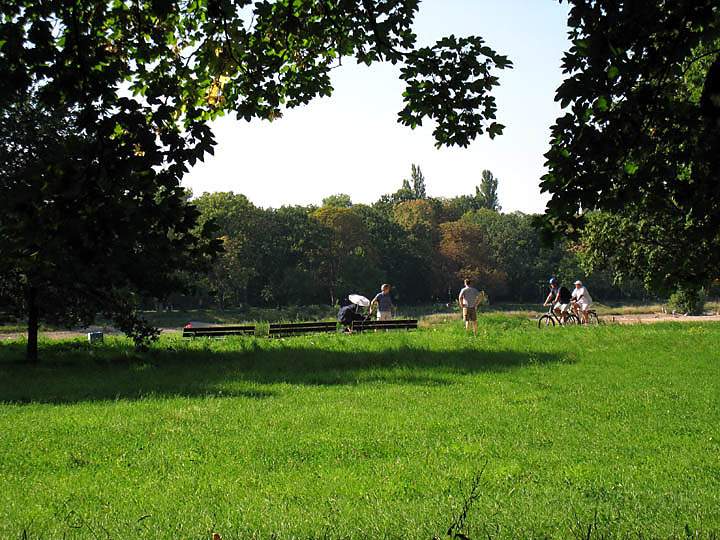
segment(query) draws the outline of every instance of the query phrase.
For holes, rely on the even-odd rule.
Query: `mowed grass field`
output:
[[[164,337],[149,353],[135,353],[125,339],[111,339],[93,349],[80,341],[43,342],[39,367],[23,365],[23,343],[0,344],[0,538],[209,539],[214,531],[225,539],[446,538],[449,528],[470,538],[714,538],[720,537],[720,324],[671,324],[562,328],[540,331],[526,318],[497,315],[481,316],[479,337],[466,337],[457,322],[441,323],[415,332],[309,336],[285,339],[241,338],[212,341]]]

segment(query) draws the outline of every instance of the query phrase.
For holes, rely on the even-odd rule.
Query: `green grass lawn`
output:
[[[467,506],[466,519],[453,529],[473,538],[707,538],[720,536],[720,323],[560,328],[542,332],[524,318],[488,314],[481,318],[479,338],[466,337],[456,324],[443,324],[416,332],[310,336],[279,340],[244,338],[210,341],[166,337],[148,354],[134,353],[125,340],[111,339],[92,349],[82,342],[43,342],[39,367],[24,366],[22,343],[0,344],[0,538],[208,539],[215,530],[223,539],[442,538]],[[481,474],[472,501],[468,501],[474,479]]]

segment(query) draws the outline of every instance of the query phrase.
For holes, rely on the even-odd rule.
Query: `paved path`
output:
[[[602,322],[618,324],[649,324],[661,322],[720,322],[720,314],[709,314],[701,316],[688,316],[657,313],[647,313],[643,314],[621,315],[600,315]],[[88,331],[102,330],[107,335],[122,335],[122,333],[110,328],[102,329],[95,327],[91,329],[41,332],[40,337],[59,340],[86,337]],[[19,339],[25,337],[26,333],[16,332],[3,333],[0,328],[0,341]],[[448,314],[438,314],[428,317],[435,320],[451,316],[458,316],[457,312]],[[179,333],[179,328],[160,328],[163,334]]]
[[[662,322],[715,322],[720,321],[720,315],[714,314],[715,315],[689,316],[657,313],[655,314],[643,314],[621,315],[607,315],[601,316],[601,320],[608,322],[613,322],[621,324],[648,324]]]
[[[114,329],[103,329],[93,328],[91,329],[68,330],[58,331],[48,331],[39,333],[40,338],[60,340],[65,339],[72,339],[80,337],[86,338],[89,331],[103,331],[106,336],[114,335],[121,336],[124,334]],[[0,341],[21,339],[25,337],[27,333],[17,332],[3,332],[0,328]],[[177,328],[160,328],[163,334],[179,333],[181,331]]]

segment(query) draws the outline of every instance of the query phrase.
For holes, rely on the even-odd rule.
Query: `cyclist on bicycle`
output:
[[[572,293],[572,301],[573,305],[572,308],[575,313],[581,320],[583,324],[588,324],[588,313],[593,301],[587,289],[580,280],[574,281],[575,288]]]
[[[571,292],[565,287],[560,285],[559,281],[554,276],[549,280],[550,288],[549,293],[543,305],[544,306],[548,306],[552,305],[555,314],[561,322],[565,322],[569,306],[571,302]]]

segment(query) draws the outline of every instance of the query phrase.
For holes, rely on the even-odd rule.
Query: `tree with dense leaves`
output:
[[[411,169],[411,175],[412,191],[416,199],[427,199],[426,187],[426,183],[425,178],[421,170],[419,165],[412,164]]]
[[[62,116],[76,114],[75,131],[87,141],[83,149],[68,141],[64,149],[35,164],[36,174],[24,178],[35,189],[54,174],[68,185],[65,194],[74,204],[53,206],[55,234],[72,236],[77,243],[105,230],[107,242],[125,234],[129,242],[116,244],[128,248],[118,262],[144,252],[132,244],[143,244],[145,235],[185,253],[192,244],[185,232],[193,229],[195,213],[179,185],[187,167],[213,152],[214,138],[206,121],[232,110],[241,119],[278,119],[285,110],[333,92],[329,72],[349,55],[366,64],[383,61],[402,64],[400,76],[406,87],[398,122],[414,128],[428,118],[436,123],[433,131],[437,144],[466,146],[482,132],[494,138],[504,127],[495,121],[496,105],[490,91],[499,83],[494,71],[512,66],[507,58],[490,49],[480,37],[446,37],[431,46],[417,47],[411,28],[420,0],[346,0],[336,3],[313,0],[284,0],[257,2],[238,0],[99,2],[84,0],[75,2],[20,0],[0,4],[0,101],[4,117],[12,116],[14,108],[36,100],[40,109]],[[13,237],[3,245],[3,261],[13,261],[12,270],[25,282],[38,265],[54,266],[59,261],[47,259],[61,249],[37,251],[35,244],[48,245],[57,239],[26,228],[12,226],[11,218],[27,210],[27,185],[4,176],[0,227]],[[101,215],[98,229],[67,227],[68,214]],[[95,204],[100,197],[119,212],[103,211]],[[110,269],[122,281],[127,269],[120,263]],[[62,290],[72,280],[69,274],[52,285]],[[77,282],[78,288],[94,295],[98,287],[83,287]],[[40,196],[32,204],[39,209],[47,198]],[[45,302],[37,293],[29,304]],[[168,256],[168,249],[157,249],[159,256]],[[127,227],[127,219],[136,219],[135,227]],[[62,252],[64,258],[76,255],[76,251]],[[160,294],[156,287],[147,286],[149,293]],[[85,270],[82,258],[73,264]]]
[[[637,280],[648,291],[676,288],[676,256],[666,250],[664,246],[668,237],[677,234],[681,235],[684,231],[674,221],[664,222],[639,218],[634,213],[616,212],[590,212],[585,217],[585,222],[580,234],[580,262],[587,273],[608,270],[614,283],[620,284]],[[691,286],[680,284],[680,289],[699,290],[703,283],[693,283]],[[688,247],[688,251],[694,248]]]
[[[401,225],[405,230],[419,238],[423,238],[432,239],[436,237],[437,222],[434,210],[432,205],[429,201],[417,199],[413,199],[396,205],[393,211],[393,217],[394,221]]]
[[[476,193],[475,197],[478,208],[485,208],[494,211],[499,212],[501,208],[497,191],[499,181],[490,170],[483,170],[481,176],[481,183],[479,187],[476,187]]]
[[[321,277],[329,293],[330,303],[334,305],[339,298],[338,294],[343,287],[351,287],[355,284],[353,279],[354,271],[363,266],[357,262],[369,257],[368,233],[360,216],[348,208],[323,207],[313,213],[312,217],[319,222],[327,233],[323,245],[319,268]]]
[[[371,290],[375,290],[380,283],[393,283],[393,296],[403,303],[428,301],[431,297],[433,279],[432,260],[427,253],[420,250],[418,244],[411,235],[385,212],[373,206],[357,205],[352,209],[362,220],[368,232],[368,241],[375,258],[366,268],[366,272],[373,283]]]
[[[255,304],[276,305],[307,304],[316,302],[326,297],[327,288],[322,284],[319,276],[322,259],[328,240],[328,232],[318,220],[313,218],[312,214],[317,211],[317,207],[286,206],[275,209],[265,209],[257,225],[255,236],[257,240],[257,274],[250,282],[250,301]]]
[[[623,2],[604,0],[571,0],[569,23],[572,46],[564,58],[563,67],[567,77],[558,90],[556,98],[567,111],[552,128],[551,150],[546,154],[549,171],[543,178],[541,188],[552,195],[544,222],[545,232],[575,234],[586,226],[585,244],[594,243],[591,262],[600,262],[600,255],[609,255],[619,273],[637,276],[651,289],[664,292],[677,287],[698,287],[720,274],[720,60],[720,5],[714,0]],[[599,209],[603,214],[587,213]]]
[[[478,267],[482,272],[470,272],[478,279],[494,301],[535,301],[544,297],[548,278],[554,274],[567,283],[579,279],[591,283],[594,296],[601,300],[629,298],[642,299],[645,295],[642,285],[625,277],[613,285],[611,264],[603,263],[591,268],[587,265],[588,252],[584,242],[562,241],[550,246],[544,245],[533,223],[537,216],[478,209],[447,210],[443,207],[455,200],[429,199],[401,203],[392,215],[377,206],[354,204],[349,211],[361,220],[360,250],[350,250],[336,273],[334,298],[352,292],[368,293],[384,282],[392,283],[395,297],[403,304],[422,303],[441,298],[446,301],[454,296],[452,289],[459,285],[463,267]],[[200,285],[213,283],[212,299],[217,307],[240,302],[255,305],[304,305],[328,303],[328,258],[341,252],[333,248],[331,231],[314,217],[318,207],[301,206],[266,209],[255,208],[243,195],[205,194],[194,199],[202,214],[198,222],[214,221],[228,238],[226,253],[217,260],[211,270],[194,281]],[[442,236],[439,232],[447,222],[460,234],[464,226],[480,232],[458,254],[452,267],[440,252]],[[204,305],[208,297],[199,286],[194,305]],[[245,292],[248,298],[240,298],[242,291],[233,289],[238,284],[244,284],[246,275],[250,276]],[[604,246],[619,258],[622,251],[617,244],[608,243]],[[485,254],[482,264],[473,261],[473,249]],[[193,298],[175,298],[178,303],[192,302]],[[322,206],[333,214],[337,207]],[[225,258],[235,252],[232,262]],[[230,277],[235,270],[238,279]]]
[[[392,220],[401,226],[406,235],[405,242],[406,247],[413,255],[413,259],[426,261],[418,269],[429,269],[429,273],[432,277],[434,282],[439,270],[437,265],[436,248],[439,238],[438,224],[433,205],[429,200],[413,199],[395,205],[392,212]],[[437,288],[434,283],[430,288],[428,296],[438,292]]]
[[[250,281],[257,273],[255,266],[249,265],[246,257],[247,247],[240,238],[225,236],[221,238],[223,245],[223,251],[213,262],[212,266],[207,274],[209,290],[216,300],[218,306],[221,310],[233,305],[237,306],[247,301],[247,288]]]
[[[167,186],[162,175],[149,168],[147,157],[135,149],[135,142],[117,138],[106,141],[102,148],[81,128],[81,109],[52,110],[30,95],[29,100],[10,103],[0,108],[0,174],[0,256],[4,264],[0,274],[0,301],[18,317],[26,316],[28,324],[27,359],[37,361],[37,332],[40,321],[67,326],[91,324],[99,313],[110,319],[143,347],[158,334],[135,314],[138,299],[145,296],[162,297],[185,286],[180,270],[200,270],[217,248],[207,234],[211,228],[196,228],[197,209],[186,204],[187,194],[179,185]],[[103,155],[113,155],[116,160],[100,161]]]
[[[259,259],[259,244],[262,238],[262,211],[254,205],[243,195],[230,192],[203,193],[192,201],[201,213],[197,223],[201,227],[212,223],[218,230],[224,251],[212,263],[210,271],[206,274],[208,293],[216,299],[218,307],[223,309],[229,305],[236,305],[248,301],[248,287],[252,279],[257,276]],[[202,278],[198,283],[203,284]]]
[[[463,279],[470,279],[492,297],[505,295],[507,287],[507,276],[503,271],[493,267],[489,239],[481,227],[469,221],[445,222],[440,227],[440,240],[438,248],[438,253],[441,259],[441,275],[444,281],[443,288],[448,291],[450,299],[455,295],[455,291],[459,289]]]
[[[205,193],[191,200],[200,213],[198,221],[199,226],[212,222],[217,229],[220,236],[226,236],[235,237],[242,236],[244,240],[248,241],[257,233],[257,222],[262,214],[261,210],[256,206],[244,195],[231,192],[215,192],[211,193]]]
[[[353,204],[350,195],[344,194],[343,193],[339,194],[331,195],[322,199],[322,206],[327,207],[345,208],[349,208],[353,206]]]

